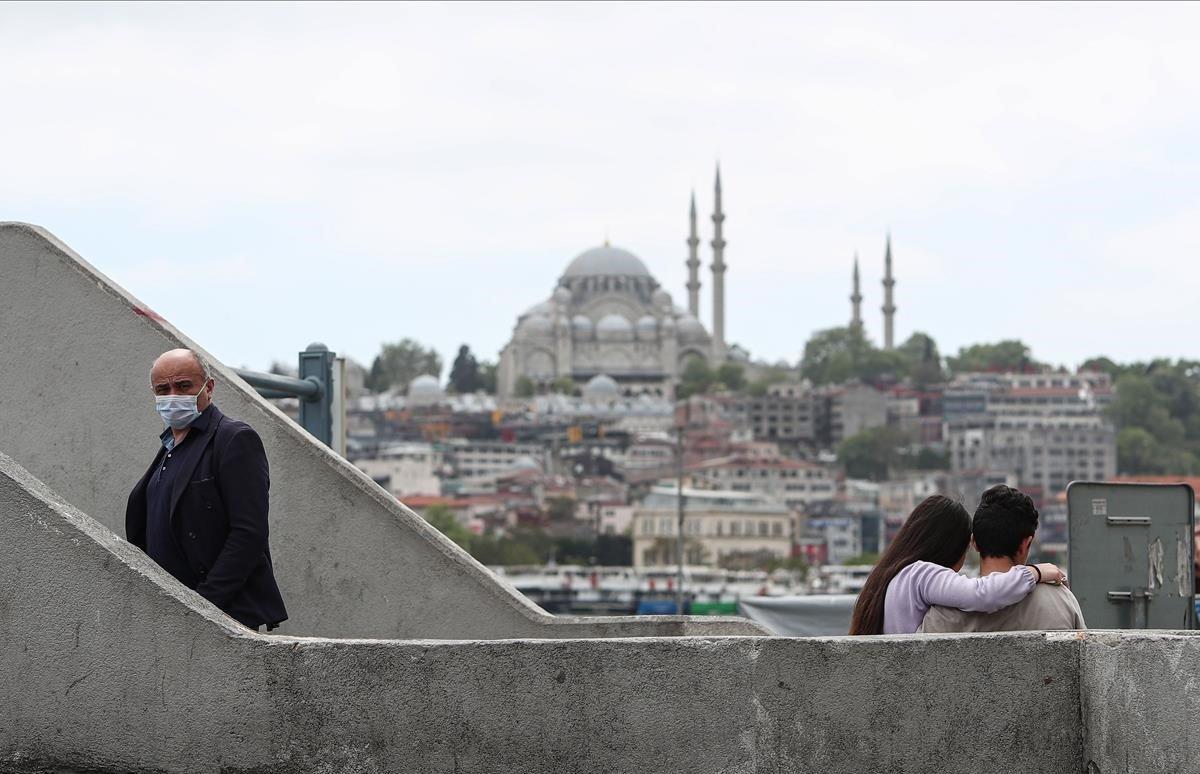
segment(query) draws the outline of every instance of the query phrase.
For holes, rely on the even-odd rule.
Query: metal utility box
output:
[[[1070,584],[1090,629],[1189,629],[1195,626],[1193,548],[1194,492],[1188,484],[1153,484],[1072,482],[1067,489],[1069,536],[1068,548]]]

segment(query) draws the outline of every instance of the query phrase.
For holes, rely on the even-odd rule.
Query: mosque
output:
[[[725,247],[720,170],[716,174],[712,242],[712,331],[699,320],[700,291],[697,220],[694,194],[691,202],[686,310],[675,304],[670,293],[663,289],[640,258],[627,250],[606,243],[580,253],[568,264],[550,298],[531,307],[517,318],[512,338],[500,352],[496,387],[500,397],[512,397],[522,376],[541,391],[556,381],[570,379],[586,397],[607,398],[645,394],[673,397],[674,388],[690,359],[698,358],[713,368],[730,361],[750,367],[749,353],[736,346],[728,346],[725,339]],[[891,250],[888,238],[885,315],[886,348],[892,347]],[[854,266],[853,325],[861,325],[857,259]]]
[[[497,388],[501,396],[512,396],[522,375],[540,387],[566,377],[588,392],[646,393],[670,396],[688,360],[695,357],[714,367],[726,361],[748,362],[748,353],[726,345],[724,292],[725,274],[721,181],[718,169],[715,186],[713,254],[712,332],[699,321],[699,271],[697,217],[693,195],[690,213],[687,310],[675,305],[670,293],[663,289],[640,258],[626,250],[606,243],[579,254],[567,265],[551,297],[518,316],[512,339],[500,353]]]

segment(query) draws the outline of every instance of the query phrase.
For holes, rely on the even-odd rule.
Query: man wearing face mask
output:
[[[288,617],[274,576],[268,543],[269,466],[260,437],[248,424],[225,416],[211,400],[215,384],[207,365],[190,349],[174,349],[159,356],[149,374],[157,410],[165,425],[155,459],[129,496],[126,515],[126,537],[181,582],[199,593],[236,620],[253,629],[275,628]]]

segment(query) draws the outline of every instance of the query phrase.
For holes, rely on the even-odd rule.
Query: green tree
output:
[[[480,388],[479,365],[467,345],[463,344],[459,349],[450,371],[449,380],[451,389],[458,394],[468,394],[476,392]]]
[[[837,452],[839,462],[844,468],[848,477],[868,479],[874,481],[886,480],[891,472],[904,467],[905,457],[905,450],[909,440],[904,432],[895,427],[883,426],[865,430],[843,441]]]
[[[577,386],[574,380],[568,376],[562,376],[555,379],[550,388],[552,392],[565,395],[571,395],[576,392]]]
[[[386,343],[382,346],[380,354],[376,357],[367,376],[368,388],[378,393],[393,388],[403,391],[407,390],[408,385],[415,377],[426,374],[441,378],[442,362],[440,356],[432,349],[425,348],[413,339],[407,338],[395,343]]]
[[[706,393],[715,381],[716,375],[702,358],[693,356],[687,362],[681,375],[681,381],[676,393],[677,399],[685,399],[693,395]]]
[[[1128,367],[1119,365],[1106,356],[1098,356],[1087,359],[1079,368],[1080,371],[1090,371],[1100,373],[1107,373],[1114,383],[1124,374]]]
[[[484,361],[479,364],[478,373],[479,389],[485,393],[491,395],[495,395],[497,388],[497,364],[488,361]]]
[[[960,348],[958,355],[946,358],[949,369],[957,373],[974,372],[1024,372],[1040,366],[1032,357],[1030,348],[1019,340],[1006,340],[995,343],[982,343]]]
[[[801,363],[801,374],[815,385],[834,384],[856,379],[871,383],[899,380],[908,374],[909,359],[900,351],[886,351],[878,349],[868,340],[860,327],[851,326],[828,329],[816,332],[806,344]]]
[[[448,506],[441,504],[435,504],[426,508],[422,516],[429,524],[437,529],[448,538],[460,546],[469,550],[473,535],[455,516],[453,512]]]
[[[941,358],[936,343],[932,337],[922,332],[914,332],[906,341],[899,346],[898,351],[908,361],[906,370],[914,385],[921,388],[945,381]]]
[[[526,398],[532,397],[536,392],[536,388],[532,380],[524,375],[520,375],[516,381],[515,386],[515,392],[517,397]]]
[[[721,384],[728,390],[732,392],[736,392],[740,391],[745,387],[746,383],[743,366],[735,363],[725,363],[719,366],[715,374],[715,381]]]

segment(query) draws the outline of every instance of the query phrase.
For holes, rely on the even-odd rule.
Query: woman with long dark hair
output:
[[[959,575],[971,539],[971,520],[961,503],[940,495],[933,495],[918,504],[872,571],[858,597],[853,613],[850,635],[915,633],[929,608],[935,605],[957,608],[965,611],[992,612],[1020,601],[1040,582],[1059,582],[1063,575],[1054,564],[1019,565],[1006,572],[973,579]]]

